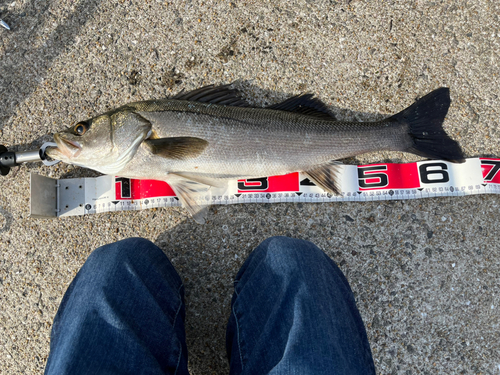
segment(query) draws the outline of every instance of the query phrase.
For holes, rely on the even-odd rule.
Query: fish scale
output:
[[[176,172],[183,171],[202,173],[215,178],[219,174],[241,178],[283,174],[300,170],[306,170],[312,166],[372,151],[387,150],[401,150],[408,146],[408,125],[392,122],[381,122],[366,124],[328,121],[307,116],[267,109],[227,107],[215,105],[176,103],[169,103],[163,111],[144,111],[141,107],[137,109],[139,114],[150,122],[159,137],[195,137],[208,140],[209,144],[204,153],[196,158],[183,160],[156,160],[151,172],[158,179],[164,171]],[[140,149],[138,155],[120,174],[126,177],[136,177],[143,172],[147,150]],[[206,114],[207,110],[213,111],[210,115]],[[380,136],[384,130],[384,137]],[[306,148],[305,152],[299,152]]]

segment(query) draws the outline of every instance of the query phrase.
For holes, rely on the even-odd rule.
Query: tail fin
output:
[[[450,97],[448,88],[440,88],[423,97],[406,109],[390,118],[393,120],[408,124],[410,129],[410,135],[413,141],[411,146],[406,151],[422,156],[434,159],[443,159],[448,161],[461,163],[465,161],[462,151],[458,143],[450,138],[441,127],[450,105]]]

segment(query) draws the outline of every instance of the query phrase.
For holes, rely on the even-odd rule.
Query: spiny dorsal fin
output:
[[[230,83],[226,85],[217,86],[211,85],[187,92],[181,92],[173,97],[172,99],[192,101],[207,103],[241,107],[249,107],[250,105],[247,101],[242,98],[240,92],[236,89],[230,87]]]
[[[279,103],[266,107],[266,108],[271,109],[280,110],[298,113],[302,114],[321,118],[334,121],[336,118],[321,100],[314,98],[312,94],[305,94],[292,97],[288,99],[283,102]]]
[[[341,178],[340,180],[342,164],[335,161],[331,161],[308,171],[303,172],[307,177],[317,185],[326,191],[332,193],[336,195],[340,195],[342,191]]]
[[[200,138],[192,137],[172,137],[170,138],[148,139],[144,141],[144,145],[149,148],[150,152],[159,156],[172,159],[183,159],[194,158],[200,155],[208,145],[208,141]]]

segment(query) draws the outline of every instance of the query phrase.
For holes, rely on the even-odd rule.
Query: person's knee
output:
[[[274,257],[289,258],[294,258],[306,256],[322,256],[325,254],[312,243],[305,240],[292,238],[281,236],[275,236],[277,237],[272,237],[264,241],[259,247],[269,255]]]
[[[111,267],[116,267],[116,266],[124,263],[128,263],[139,257],[144,258],[149,253],[158,251],[157,247],[149,240],[142,238],[128,238],[123,240],[102,246],[93,251],[88,258],[86,263],[93,265],[99,265],[100,268]]]
[[[315,263],[320,263],[326,261],[326,254],[309,241],[280,236],[272,237],[264,241],[256,250],[256,256],[263,259],[267,264],[277,266],[283,270],[287,269],[292,270],[297,269],[303,266]]]

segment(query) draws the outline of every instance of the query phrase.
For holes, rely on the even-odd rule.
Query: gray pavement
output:
[[[499,98],[500,4],[496,1],[441,0],[437,1],[211,1],[8,0],[0,2],[0,16],[13,30],[0,29],[0,143],[16,151],[28,150],[48,140],[55,131],[129,101],[163,97],[185,89],[235,81],[253,103],[262,106],[302,92],[314,92],[342,119],[372,120],[397,112],[440,85],[450,87],[453,102],[445,123],[446,130],[461,144],[467,156],[500,156]],[[108,214],[52,220],[29,219],[29,171],[53,177],[90,176],[94,173],[65,165],[46,167],[31,162],[0,180],[0,374],[42,373],[48,353],[51,324],[64,291],[91,251],[101,245],[131,236],[150,238],[166,252],[185,281],[187,300],[187,329],[191,374],[227,374],[224,341],[225,326],[229,312],[233,277],[252,248],[270,235],[284,235],[311,240],[333,258],[347,275],[366,325],[378,374],[500,374],[500,295],[499,196],[489,196],[364,203],[234,205],[213,207],[207,225],[197,225],[179,208]],[[379,153],[352,158],[351,163],[418,160],[416,156],[400,153]]]

